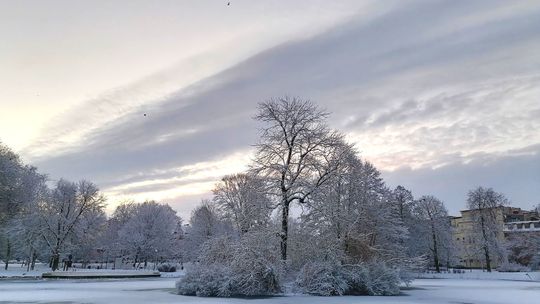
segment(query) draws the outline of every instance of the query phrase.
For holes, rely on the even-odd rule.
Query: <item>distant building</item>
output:
[[[478,237],[478,226],[476,222],[479,210],[462,210],[460,217],[451,217],[452,234],[454,243],[457,248],[457,254],[458,266],[470,268],[480,268],[484,267],[485,263],[483,256],[477,248],[482,248],[477,243],[481,241]],[[491,210],[494,212],[496,225],[499,229],[495,232],[497,238],[502,244],[511,233],[540,233],[540,217],[537,211],[526,211],[519,208],[511,207],[498,207]],[[492,267],[496,268],[501,262],[495,254],[493,254]]]

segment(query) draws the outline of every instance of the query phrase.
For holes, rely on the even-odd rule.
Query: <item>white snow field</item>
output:
[[[133,275],[135,276],[156,273],[150,266],[148,270],[144,269],[136,270],[123,270],[119,269],[115,270],[109,269],[89,269],[73,268],[67,271],[61,271],[61,270],[54,272],[60,276],[73,276],[73,277],[89,275],[101,276],[105,277],[110,276],[120,276],[124,275],[128,276]],[[47,264],[37,263],[35,266],[35,270],[26,271],[27,268],[15,263],[9,266],[8,270],[4,270],[4,267],[0,268],[0,279],[41,278],[42,274],[47,273],[51,273],[51,271]],[[178,272],[168,273],[165,272],[161,273],[161,277],[177,278],[183,275],[184,271],[176,271]]]
[[[403,290],[403,296],[383,297],[355,296],[335,297],[319,297],[299,295],[251,299],[227,298],[206,298],[182,296],[176,295],[174,287],[175,279],[171,278],[157,278],[155,279],[106,280],[36,280],[0,281],[0,303],[127,303],[131,304],[146,303],[251,303],[255,304],[288,303],[302,304],[315,303],[342,304],[349,303],[353,304],[372,303],[385,304],[402,303],[413,304],[432,303],[465,304],[469,303],[480,304],[502,303],[536,304],[540,303],[540,282],[527,282],[492,280],[425,279],[415,280],[410,288]]]

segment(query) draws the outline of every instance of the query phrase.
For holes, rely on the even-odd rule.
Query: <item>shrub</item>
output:
[[[243,247],[229,266],[232,273],[231,283],[234,287],[234,294],[239,295],[248,296],[269,295],[281,292],[279,268],[270,261],[269,261],[259,252],[253,249]]]
[[[309,263],[303,266],[295,282],[296,287],[306,293],[314,295],[326,296],[343,295],[347,293],[350,287],[348,281],[348,277],[344,272],[342,267],[333,262],[316,262],[312,263]]]
[[[516,263],[508,262],[509,263],[505,263],[498,267],[497,270],[499,272],[528,272],[532,270],[529,267],[521,265]]]
[[[189,270],[183,278],[176,282],[176,288],[179,294],[192,296],[213,297],[228,297],[232,295],[231,284],[229,284],[230,270],[226,267],[220,266],[216,264],[212,264],[203,267],[199,265]]]
[[[301,291],[310,294],[326,296],[337,295],[397,295],[400,291],[399,287],[401,280],[400,281],[399,271],[388,267],[383,263],[377,262],[362,264],[347,265],[343,266],[331,261],[325,262],[307,263],[300,272],[295,284]]]
[[[347,273],[351,275],[350,282],[351,288],[348,294],[363,294],[379,296],[380,295],[398,295],[400,291],[399,287],[401,279],[397,270],[388,267],[385,263],[379,262],[370,262],[372,263],[363,264],[356,266],[348,266],[349,270]]]
[[[184,277],[177,282],[176,286],[179,294],[187,295],[227,297],[234,296],[251,296],[270,295],[281,292],[279,260],[272,253],[277,252],[267,240],[257,235],[248,235],[239,240],[235,240],[229,237],[222,237],[211,240],[204,245],[203,254],[199,257],[200,262],[197,266],[189,270]]]
[[[164,264],[160,264],[157,269],[158,269],[159,272],[176,272],[176,265],[169,263],[162,263]]]

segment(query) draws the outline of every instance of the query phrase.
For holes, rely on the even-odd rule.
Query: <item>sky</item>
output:
[[[451,214],[457,215],[465,206],[467,191],[478,186],[492,187],[507,196],[514,206],[530,209],[540,201],[540,2],[536,1],[170,1],[0,1],[0,141],[22,155],[23,159],[48,174],[53,181],[62,177],[73,180],[87,179],[96,183],[109,199],[109,211],[122,201],[153,199],[171,204],[185,219],[202,198],[211,198],[211,189],[222,176],[247,169],[260,126],[253,118],[257,103],[279,96],[296,96],[311,100],[331,113],[328,123],[355,144],[362,158],[375,164],[391,188],[402,184],[418,196],[432,194],[443,200]]]

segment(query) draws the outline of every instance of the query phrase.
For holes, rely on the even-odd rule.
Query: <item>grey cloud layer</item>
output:
[[[446,198],[446,204],[452,214],[459,214],[459,210],[465,209],[466,196],[468,191],[477,186],[485,186],[500,189],[508,194],[513,204],[530,209],[540,202],[540,172],[540,145],[534,145],[520,151],[514,151],[516,155],[497,156],[487,155],[480,155],[469,163],[456,163],[436,169],[426,168],[415,170],[405,168],[391,172],[385,172],[384,177],[390,185],[395,186],[400,184],[415,189],[420,193],[436,193],[441,197]]]
[[[256,124],[251,120],[257,103],[269,97],[290,94],[313,99],[333,113],[331,124],[353,135],[358,141],[360,150],[382,168],[420,165],[432,167],[453,164],[433,171],[402,169],[388,175],[392,183],[405,183],[418,192],[435,194],[455,205],[462,203],[464,192],[460,173],[443,174],[451,169],[463,173],[483,165],[485,159],[476,157],[478,152],[495,153],[523,148],[540,142],[538,135],[540,106],[537,100],[540,81],[540,8],[534,6],[517,9],[505,9],[509,1],[410,2],[368,19],[358,18],[312,38],[288,43],[265,51],[227,70],[149,105],[143,105],[96,129],[82,141],[66,147],[63,152],[39,159],[37,165],[54,176],[93,179],[105,188],[159,177],[181,177],[189,174],[167,169],[220,158],[248,147],[256,141]],[[528,204],[535,196],[517,194],[517,187],[501,185],[502,190]],[[514,156],[503,161],[525,166],[523,162],[539,160],[531,156]],[[532,174],[508,171],[516,182],[530,180]],[[494,180],[492,172],[479,170],[478,183],[485,179],[487,185]],[[109,108],[103,107],[100,116],[115,111],[113,100]],[[56,128],[66,128],[78,122],[72,120]],[[159,187],[174,187],[174,183],[165,183]],[[443,182],[445,187],[435,187]]]

